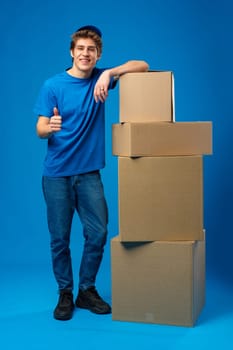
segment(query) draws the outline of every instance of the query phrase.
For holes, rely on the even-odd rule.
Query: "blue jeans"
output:
[[[42,181],[43,191],[47,207],[47,214],[48,226],[51,238],[51,249],[53,270],[58,286],[59,290],[66,289],[72,290],[74,286],[73,281],[72,262],[70,250],[70,238],[73,215],[76,209],[82,224],[84,239],[84,245],[79,274],[79,288],[83,290],[95,285],[96,276],[100,266],[102,259],[107,236],[108,213],[101,177],[99,171],[89,173],[66,177],[53,178],[44,176]]]

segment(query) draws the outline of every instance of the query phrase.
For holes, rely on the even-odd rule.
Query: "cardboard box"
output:
[[[122,241],[151,241],[160,240],[164,241],[177,240],[203,240],[203,160],[202,156],[185,156],[181,157],[142,157],[136,158],[118,157],[118,186],[119,230]]]
[[[160,121],[165,121],[170,122],[175,120],[174,95],[174,80],[172,72],[167,71],[161,72],[150,71],[148,72],[128,73],[121,76],[119,86],[120,112],[120,122],[125,122]]]
[[[140,322],[184,326],[193,326],[195,323],[205,303],[205,241],[166,242],[158,241],[154,242],[126,243],[121,243],[119,237],[115,237],[111,242],[112,295],[112,320]]]
[[[144,156],[191,155],[212,154],[212,122],[178,122],[174,123],[156,122],[143,122],[139,123],[129,122],[131,123],[114,124],[112,127],[112,150],[114,155],[131,157]]]

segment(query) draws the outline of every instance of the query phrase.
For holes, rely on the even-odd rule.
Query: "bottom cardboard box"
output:
[[[114,320],[173,325],[182,326],[194,326],[195,323],[205,303],[205,240],[201,241],[178,241],[164,242],[160,241],[148,242],[122,243],[118,237],[111,239],[111,258],[112,280],[112,319]]]

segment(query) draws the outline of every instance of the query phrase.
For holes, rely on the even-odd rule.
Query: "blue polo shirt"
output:
[[[57,107],[62,119],[62,130],[51,135],[48,141],[47,153],[44,162],[44,168],[43,175],[54,177],[58,177],[75,175],[101,169],[105,166],[105,108],[104,103],[99,102],[95,102],[93,94],[95,85],[100,75],[105,69],[94,68],[90,78],[81,79],[71,76],[66,71],[56,75],[45,82],[40,91],[34,110],[36,115],[49,117],[53,116],[53,108]],[[116,85],[113,77],[108,88],[111,89]]]

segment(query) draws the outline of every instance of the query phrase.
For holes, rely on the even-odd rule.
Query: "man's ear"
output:
[[[70,53],[71,57],[74,58],[73,50],[71,48]]]

